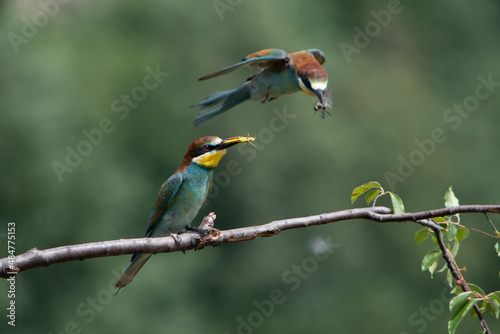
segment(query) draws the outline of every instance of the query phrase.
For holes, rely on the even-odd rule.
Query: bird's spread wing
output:
[[[168,207],[181,186],[183,179],[181,172],[177,172],[171,176],[162,186],[156,201],[154,204],[150,217],[146,233],[146,236],[149,236],[150,234],[161,220],[161,218],[164,212]]]
[[[246,56],[243,60],[256,59],[266,57],[273,57],[276,59],[284,59],[288,58],[288,54],[283,50],[279,49],[267,49],[259,51],[253,53]]]
[[[225,74],[233,71],[241,67],[247,66],[251,67],[270,68],[277,70],[282,69],[286,67],[290,60],[289,56],[285,51],[278,49],[267,49],[265,50],[259,51],[251,54],[244,58],[242,62],[229,66],[217,71],[202,77],[197,80],[205,80]]]

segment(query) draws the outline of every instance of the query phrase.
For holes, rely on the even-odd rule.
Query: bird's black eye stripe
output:
[[[213,148],[212,146],[208,144],[205,144],[191,152],[191,157],[193,157],[193,158],[201,155],[212,150]]]
[[[309,78],[305,77],[307,76],[302,76],[301,78],[302,82],[309,90],[314,91],[312,88]]]

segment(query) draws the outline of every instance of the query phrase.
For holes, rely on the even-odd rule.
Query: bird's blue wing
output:
[[[155,202],[150,216],[146,233],[146,236],[149,236],[156,227],[161,220],[161,217],[172,201],[172,200],[180,188],[183,181],[182,172],[176,172],[163,184],[159,192],[156,202]]]
[[[205,80],[225,74],[229,73],[243,66],[266,68],[266,67],[283,68],[287,65],[290,60],[288,54],[284,50],[276,49],[268,49],[253,53],[244,58],[242,62],[229,66],[217,71],[199,78],[200,81]]]

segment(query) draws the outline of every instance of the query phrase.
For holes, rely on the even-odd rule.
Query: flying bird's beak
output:
[[[323,105],[324,101],[324,90],[320,89],[318,89],[314,91],[315,94],[318,98],[321,104]]]

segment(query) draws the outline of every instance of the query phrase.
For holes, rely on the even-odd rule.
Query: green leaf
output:
[[[437,267],[438,262],[437,260],[431,264],[428,269],[429,272],[431,276],[432,279],[433,277],[433,275]]]
[[[380,183],[373,181],[371,181],[355,188],[352,193],[351,198],[351,204],[353,204],[360,195],[371,189],[376,188],[382,189]]]
[[[493,315],[494,316],[498,319],[499,318],[500,310],[500,301],[496,298],[494,298],[495,295],[494,294],[492,295],[486,299],[485,307],[486,311]]]
[[[495,243],[494,247],[496,252],[497,252],[497,256],[499,256],[500,258],[500,241],[496,242],[498,243]]]
[[[375,190],[373,190],[367,193],[365,197],[366,203],[368,204],[374,200],[381,192],[381,190],[377,189]]]
[[[434,246],[438,247],[438,243],[437,238],[435,234],[436,233],[430,233],[432,241],[433,241]]]
[[[458,305],[465,301],[466,299],[475,294],[475,292],[474,291],[470,291],[468,292],[463,292],[458,295],[452,299],[451,300],[449,304],[449,308],[451,312],[457,305]]]
[[[457,206],[459,205],[459,201],[456,197],[452,189],[452,186],[450,186],[446,192],[444,197],[445,203],[445,207],[450,207]]]
[[[404,207],[403,201],[401,199],[398,195],[392,192],[388,192],[390,195],[393,207],[394,213],[395,214],[402,214],[405,212]]]
[[[472,283],[467,283],[467,284],[471,290],[478,293],[479,295],[484,296],[485,296],[485,291],[484,293],[483,289],[476,285]]]
[[[447,217],[436,217],[431,219],[435,220],[434,221],[434,222],[439,223],[443,223],[448,221]]]
[[[500,303],[500,291],[494,291],[496,292],[492,292],[489,298],[493,298],[499,301]]]
[[[429,252],[424,256],[421,267],[422,268],[422,272],[426,272],[432,264],[436,262],[438,258],[441,254],[441,251],[439,250],[434,250]]]
[[[452,294],[456,294],[457,295],[463,292],[463,291],[460,285],[456,285],[452,290],[450,293]]]
[[[458,242],[460,242],[467,238],[469,235],[469,229],[465,228],[460,228],[457,230],[457,234],[456,237]]]
[[[429,231],[427,229],[423,229],[418,231],[415,233],[415,239],[416,245],[420,245],[423,241],[427,239],[429,235]]]
[[[492,314],[498,319],[499,318],[500,304],[500,291],[496,291],[490,295],[487,300],[492,304],[491,308],[493,312]]]
[[[451,256],[455,258],[458,253],[459,249],[459,243],[457,242],[455,242],[453,247],[451,251]]]
[[[490,298],[497,300],[500,304],[500,291],[496,291],[492,293],[489,298]]]
[[[484,300],[482,299],[473,299],[478,301],[477,302],[476,304],[479,308],[481,313],[484,313],[484,308],[485,308],[484,304]],[[471,308],[469,311],[470,320],[471,319],[477,318],[477,314],[475,310],[476,309]]]
[[[452,318],[448,323],[448,330],[450,334],[454,334],[457,327],[460,322],[463,318],[473,307],[479,300],[477,299],[472,299],[468,301],[461,304],[454,314]]]
[[[454,240],[456,236],[457,232],[457,225],[453,223],[450,221],[448,224],[447,233],[446,231],[447,240],[450,241]]]

